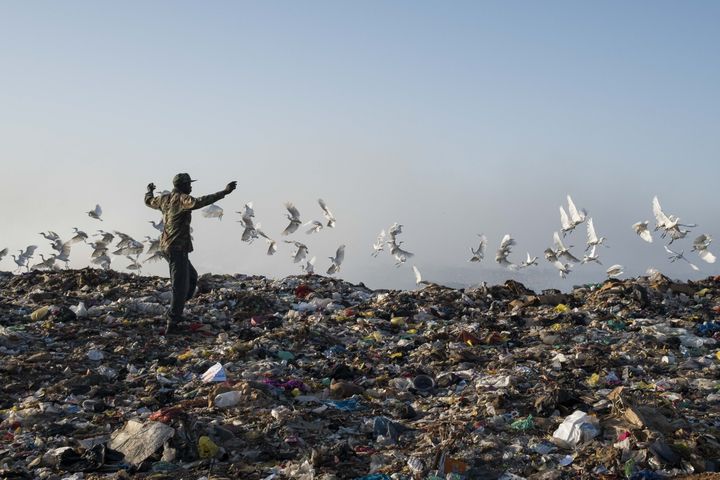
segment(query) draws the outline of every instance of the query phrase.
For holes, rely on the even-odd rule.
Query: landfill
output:
[[[242,275],[203,275],[196,295],[186,306],[187,320],[177,335],[161,335],[171,290],[168,279],[89,269],[0,275],[0,478],[25,479],[366,479],[509,479],[720,479],[720,276],[693,282],[674,281],[660,274],[575,287],[566,293],[555,290],[535,292],[510,279],[502,285],[454,289],[432,284],[412,291],[376,290],[315,274],[276,279]]]

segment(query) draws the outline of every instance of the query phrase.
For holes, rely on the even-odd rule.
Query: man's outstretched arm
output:
[[[155,186],[153,182],[147,185],[147,190],[145,196],[145,204],[149,207],[155,209],[160,209],[160,197],[155,197],[154,192]]]
[[[195,198],[188,195],[184,201],[183,207],[186,209],[193,210],[202,208],[208,205],[212,204],[221,199],[236,189],[237,181],[232,181],[227,185],[225,189],[219,192]]]

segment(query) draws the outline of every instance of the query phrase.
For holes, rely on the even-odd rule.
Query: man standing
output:
[[[166,334],[177,331],[178,324],[182,319],[185,302],[193,296],[197,283],[197,273],[189,260],[188,254],[193,251],[192,241],[190,233],[191,211],[205,207],[223,198],[236,189],[236,181],[229,182],[223,191],[196,198],[190,195],[192,188],[191,183],[195,181],[186,173],[178,173],[173,179],[173,192],[154,197],[155,183],[148,184],[145,196],[145,203],[148,207],[162,211],[164,227],[160,241],[160,247],[168,261],[172,288],[172,296],[171,305],[167,315]]]

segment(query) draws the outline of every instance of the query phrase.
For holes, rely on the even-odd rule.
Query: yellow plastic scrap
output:
[[[38,321],[44,319],[48,314],[49,310],[49,306],[45,306],[40,308],[39,308],[32,312],[30,315],[31,320],[36,321]]]
[[[183,361],[187,360],[193,357],[193,355],[194,355],[192,350],[190,350],[177,356],[178,360]]]
[[[403,354],[402,352],[397,352],[390,354],[390,356],[391,359],[400,358],[404,355]]]
[[[557,305],[556,305],[554,309],[555,312],[558,313],[564,313],[569,311],[569,307],[566,305],[561,303]]]
[[[291,392],[291,393],[293,397],[297,397],[301,395],[302,393],[300,389],[296,387]]]
[[[597,386],[600,380],[600,375],[597,373],[593,373],[587,380],[588,385],[589,385],[593,387]]]
[[[383,334],[378,331],[374,331],[370,336],[372,339],[378,342],[382,341],[383,339]]]
[[[555,332],[559,332],[565,329],[565,325],[560,323],[553,323],[555,324],[551,325],[550,329]]]
[[[201,436],[198,441],[198,452],[201,458],[206,459],[212,458],[216,456],[220,448],[207,436]]]
[[[391,325],[392,325],[396,327],[401,327],[405,325],[406,323],[406,318],[408,317],[392,317],[390,321]]]
[[[720,359],[720,351],[716,352],[716,357],[719,361]]]
[[[703,297],[709,293],[710,291],[710,289],[708,288],[704,288],[695,293],[700,297]]]

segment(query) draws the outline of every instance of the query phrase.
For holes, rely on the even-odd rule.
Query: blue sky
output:
[[[256,273],[279,276],[298,272],[284,244],[276,257],[264,257],[262,244],[242,245],[234,211],[254,200],[258,221],[279,239],[284,223],[284,201],[295,201],[306,221],[321,216],[315,200],[322,196],[338,216],[338,228],[312,237],[297,233],[294,239],[307,242],[322,271],[339,243],[348,245],[341,277],[375,286],[412,286],[410,267],[395,269],[390,258],[370,259],[370,245],[379,231],[396,221],[405,224],[405,246],[417,255],[412,261],[437,281],[480,281],[496,268],[492,261],[471,268],[466,261],[477,232],[489,235],[491,254],[504,233],[512,233],[519,243],[514,255],[541,254],[559,225],[558,207],[568,193],[590,213],[611,247],[600,254],[605,264],[622,263],[633,276],[652,266],[684,279],[720,273],[717,266],[704,264],[699,275],[667,262],[661,244],[645,245],[629,228],[634,221],[653,220],[649,202],[656,193],[667,211],[700,225],[691,235],[720,232],[715,183],[719,177],[720,73],[720,5],[716,2],[167,2],[14,2],[0,4],[0,136],[0,161],[4,170],[0,212],[9,227],[0,231],[0,246],[17,250],[31,243],[46,246],[38,231],[52,229],[67,237],[73,225],[91,231],[97,226],[84,213],[99,202],[105,210],[106,226],[140,237],[154,233],[146,221],[156,217],[140,200],[150,180],[165,189],[176,172],[187,171],[198,178],[195,194],[216,191],[235,178],[240,188],[220,204],[228,214],[221,223],[195,216],[196,250],[192,259],[201,271]],[[563,285],[603,278],[602,267],[579,267]],[[75,266],[83,265],[88,254],[80,245],[74,252]],[[572,244],[582,245],[585,232],[575,232]],[[155,265],[146,272],[165,274],[165,265]],[[4,259],[0,268],[13,268],[12,260]]]

